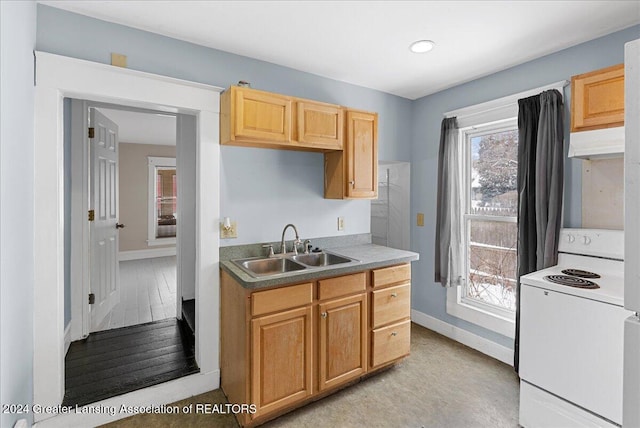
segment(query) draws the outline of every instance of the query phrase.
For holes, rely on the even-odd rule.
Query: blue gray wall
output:
[[[412,108],[411,160],[412,164],[412,219],[419,212],[425,213],[425,227],[417,227],[412,221],[412,249],[420,253],[420,260],[413,264],[412,308],[512,348],[512,340],[446,314],[446,290],[434,282],[434,244],[435,238],[437,166],[440,126],[445,112],[473,105],[566,79],[570,80],[571,76],[624,62],[624,43],[640,37],[640,26],[636,26],[538,59],[449,89],[414,101]],[[569,227],[581,227],[581,161],[572,159],[566,161],[564,226]],[[565,143],[568,143],[570,102],[570,87],[566,87],[564,92],[565,98]]]
[[[1,1],[0,6],[0,91],[2,95],[0,110],[0,186],[2,198],[0,202],[0,318],[0,404],[31,404],[33,399],[33,329],[34,253],[33,249],[34,229],[33,225],[34,121],[33,51],[36,37],[36,6],[33,1],[15,2]],[[17,419],[26,418],[31,422],[32,414],[18,415],[1,412],[0,427],[12,427]]]

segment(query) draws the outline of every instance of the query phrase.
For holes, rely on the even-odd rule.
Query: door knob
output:
[[[116,229],[121,229],[125,227],[125,224],[116,223]]]

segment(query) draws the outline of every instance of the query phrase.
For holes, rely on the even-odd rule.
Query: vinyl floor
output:
[[[71,344],[65,359],[65,393],[63,405],[68,406],[76,405],[80,406],[185,376],[199,371],[195,360],[194,351],[178,320],[174,318],[166,320],[92,333],[88,338]]]

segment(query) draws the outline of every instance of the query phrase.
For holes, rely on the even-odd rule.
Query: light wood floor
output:
[[[116,305],[110,314],[96,331],[107,330],[176,317],[176,256],[127,261],[120,262],[120,280],[121,294],[120,303]]]

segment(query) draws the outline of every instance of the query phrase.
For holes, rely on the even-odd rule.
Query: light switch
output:
[[[424,225],[424,213],[417,213],[417,226],[423,227]]]
[[[225,223],[223,222],[220,223],[220,238],[223,239],[237,238],[237,233],[236,222],[234,221],[230,221],[230,227],[225,227]]]

